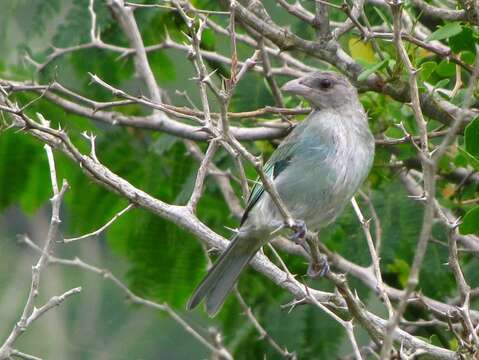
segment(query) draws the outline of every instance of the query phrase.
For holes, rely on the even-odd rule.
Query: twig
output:
[[[22,359],[31,360],[42,360],[41,358],[22,352],[19,351],[15,349],[14,348],[11,352],[11,356],[17,357]]]
[[[363,229],[367,242],[372,261],[372,265],[375,275],[377,283],[377,291],[379,292],[380,296],[387,308],[389,316],[390,317],[392,316],[394,311],[391,304],[390,300],[385,289],[384,284],[382,278],[380,266],[380,260],[377,252],[376,251],[370,230],[370,220],[366,220],[363,215],[355,198],[353,197],[351,201],[353,208]]]
[[[227,246],[228,242],[204,225],[190,212],[183,207],[170,205],[156,199],[138,189],[106,168],[101,163],[81,154],[75,147],[65,133],[42,126],[34,122],[23,113],[19,119],[29,126],[23,129],[40,140],[55,146],[76,162],[85,174],[110,190],[119,194],[134,203],[149,210],[158,215],[172,221],[193,234],[211,247],[223,249]],[[274,281],[277,285],[289,291],[298,299],[304,298],[304,289],[293,279],[284,282],[286,274],[268,261],[258,253],[250,264]],[[414,337],[404,331],[398,330],[393,333],[397,341],[404,341],[415,348],[424,350],[440,359],[454,359],[454,352],[434,346]],[[362,319],[361,323],[372,332],[375,327],[383,328],[385,324],[384,320],[363,309],[353,301],[349,300],[351,305],[359,309],[358,316]],[[333,309],[340,312],[344,311],[345,302],[335,294],[309,289],[310,294],[320,301],[334,304]]]
[[[277,83],[272,74],[271,65],[269,57],[264,44],[264,39],[259,42],[260,47],[262,63],[263,65],[264,75],[269,86],[275,102],[276,106],[283,108],[285,107],[282,94],[280,89]]]
[[[19,320],[15,325],[5,341],[0,347],[0,359],[7,359],[14,354],[11,352],[14,351],[13,346],[16,341],[27,329],[31,324],[45,313],[55,307],[59,305],[68,297],[81,291],[81,287],[74,288],[66,292],[63,295],[51,297],[41,308],[36,308],[34,304],[35,300],[39,293],[40,279],[41,274],[46,264],[50,252],[59,233],[60,217],[60,208],[64,195],[68,188],[68,183],[64,180],[61,190],[58,186],[55,164],[51,146],[46,143],[44,147],[46,152],[50,171],[51,184],[53,191],[53,195],[51,199],[52,207],[51,221],[45,243],[40,256],[37,262],[32,268],[32,275],[30,289],[24,308]],[[49,127],[48,123],[40,116],[44,126]],[[24,354],[17,351],[17,353]]]
[[[175,7],[167,5],[157,4],[142,4],[130,2],[125,2],[125,5],[134,8],[161,8],[171,10],[177,10]],[[195,9],[195,11],[202,14],[211,15],[230,15],[230,12],[226,11],[207,10],[199,9]]]
[[[190,29],[191,41],[195,67],[198,75],[198,84],[200,91],[201,99],[205,121],[205,125],[208,129],[212,128],[211,115],[207,92],[207,83],[213,91],[218,91],[212,84],[208,74],[200,52],[200,44],[203,31],[206,23],[201,21],[196,32],[193,26],[194,22],[190,20],[185,13],[184,15],[185,21]],[[181,10],[181,6],[175,1],[174,3],[177,8]]]
[[[234,290],[235,295],[244,313],[248,318],[260,335],[260,339],[266,339],[269,344],[284,358],[293,360],[297,358],[295,352],[291,353],[285,348],[283,349],[264,328],[260,323],[253,313],[251,309],[247,304],[240,293],[237,287],[235,287]]]
[[[176,0],[172,2],[180,13],[191,31],[191,38],[195,61],[195,65],[200,81],[199,86],[206,120],[205,127],[217,137],[223,139],[222,143],[229,152],[235,157],[234,153],[237,152],[254,166],[259,175],[265,189],[271,197],[288,227],[293,227],[295,222],[281,199],[270,178],[264,173],[262,161],[256,158],[245,149],[242,144],[229,134],[228,106],[235,89],[240,80],[251,66],[255,63],[256,59],[259,55],[259,51],[256,51],[250,59],[246,61],[244,65],[238,73],[233,69],[231,78],[228,86],[226,90],[221,92],[213,85],[209,77],[206,76],[206,69],[199,48],[199,42],[201,38],[202,30],[206,23],[200,19],[199,27],[198,31],[193,31],[193,22],[191,18],[187,16],[182,7]],[[214,129],[210,121],[208,121],[209,104],[205,84],[207,83],[220,104],[220,121],[221,127],[220,131]],[[236,14],[236,9],[241,6],[234,1],[230,2],[231,14]],[[233,49],[233,57],[235,53],[235,49]],[[240,164],[239,169],[243,168]],[[236,42],[232,39],[232,43]],[[231,149],[235,150],[232,153]]]
[[[115,191],[133,203],[146,208],[186,229],[201,238],[205,244],[219,248],[224,248],[224,241],[196,218],[186,206],[174,206],[157,200],[135,188],[125,181],[112,173],[90,154],[90,156],[83,155],[74,147],[66,134],[60,131],[58,132],[31,122],[29,118],[24,116],[19,109],[9,106],[4,107],[8,110],[12,110],[13,118],[19,117],[25,124],[25,131],[45,142],[55,146],[73,159],[89,177],[100,183],[111,191]],[[238,10],[230,11],[230,25],[226,31],[233,45],[238,38],[238,41],[250,41],[247,35],[235,34],[235,18],[244,22],[245,17],[250,16],[250,20],[247,26],[254,27],[253,31],[258,31],[264,36],[266,52],[271,56],[281,59],[280,55],[276,55],[270,51],[280,52],[279,50],[295,49],[321,59],[326,59],[331,63],[338,64],[338,68],[345,72],[353,79],[360,72],[360,67],[339,49],[331,52],[326,48],[321,48],[310,42],[304,41],[287,30],[277,27],[274,23],[270,24],[263,17],[259,17],[259,21],[255,24],[252,20],[257,20],[247,13],[255,14],[251,8],[243,12],[244,8],[238,5]],[[298,289],[298,284],[291,280],[281,283],[277,280],[285,274],[277,269],[259,254],[253,261],[253,266],[258,267],[279,285],[287,289],[297,298],[304,297],[304,291],[307,291],[319,301],[329,298],[328,303],[323,304],[338,315],[338,308],[342,306],[341,314],[347,316],[351,315],[367,328],[367,320],[375,324],[375,328],[368,330],[376,340],[381,337],[377,335],[384,331],[384,321],[375,317],[365,309],[361,309],[360,302],[343,283],[341,279],[333,280],[337,286],[344,298],[336,295],[317,291],[313,289]],[[176,132],[184,137],[198,139],[217,139],[234,156],[236,162],[239,158],[238,154],[244,155],[234,142],[245,137],[235,136],[249,129],[241,129],[230,127],[229,120],[233,117],[227,110],[227,106],[222,106],[221,112],[215,116],[210,110],[211,125],[209,129],[194,127],[182,127],[182,131]],[[222,93],[223,89],[216,89],[211,79],[211,74],[206,76],[206,85],[218,99],[226,104],[231,96],[227,93],[237,82],[242,70],[248,71],[247,63],[238,61],[234,44],[231,59],[227,59],[228,63],[232,65],[232,75],[226,92]],[[441,354],[437,357],[450,358],[452,352],[444,351],[428,344],[424,345],[420,340],[397,328],[392,331],[392,336],[396,341],[405,343],[404,349],[409,350],[418,344],[419,352],[426,351]],[[442,101],[437,107],[437,113],[443,115],[433,115],[438,117],[447,116],[444,122],[450,125],[454,125],[459,117],[456,112],[457,107],[449,107]],[[154,122],[161,117],[152,116],[141,119],[142,125],[149,129],[153,128],[151,124],[155,124],[159,130],[164,131],[166,122],[169,130],[172,121],[168,118],[162,118],[164,122]],[[89,116],[104,116],[112,119],[112,124],[124,124],[132,123],[140,117],[132,117],[125,121],[125,116],[119,115],[120,121],[112,118],[119,113],[107,112],[93,112]],[[181,2],[182,10],[177,9],[184,18],[187,23],[191,20],[190,15],[194,14],[197,18],[202,18],[205,24],[210,24],[200,11],[196,12],[190,10],[188,3]],[[387,94],[395,93],[393,97],[403,102],[407,101],[407,91],[391,89],[390,85],[385,85],[379,92]],[[211,163],[203,165],[205,170],[198,174],[197,183],[200,190],[207,172],[215,165]],[[107,107],[134,103],[141,104],[134,99],[127,99],[119,101],[101,104]],[[372,281],[374,287],[377,280],[373,272],[367,271],[364,282]],[[363,84],[368,88],[378,89],[374,82],[379,79],[375,76]],[[422,95],[420,99],[425,105],[425,109],[430,109],[435,100],[428,100]],[[407,299],[408,303],[418,303],[424,299],[419,295]],[[395,300],[403,296],[404,292],[398,294],[398,290],[389,288],[385,286],[387,291],[395,292]],[[420,136],[419,141],[413,141],[414,144],[418,143],[422,146],[419,148],[424,151],[424,137]],[[197,111],[193,109],[188,109],[181,111],[169,108],[169,111],[175,111],[179,114],[183,114],[189,111]],[[151,100],[142,98],[143,101],[158,104],[162,101],[157,101],[150,95]],[[441,214],[434,203],[436,213],[446,221],[447,215]],[[250,154],[253,161],[258,161],[259,173],[261,170],[261,162]],[[47,98],[53,93],[48,88],[43,95]],[[281,69],[287,74],[287,61]],[[476,314],[472,309],[470,313],[473,321]],[[260,68],[254,64],[250,68],[256,71]],[[201,123],[205,117],[202,113],[198,118]],[[331,298],[338,303],[337,307],[333,307]],[[183,116],[183,119],[196,121],[191,117]],[[206,57],[205,52],[199,49],[198,53]],[[229,4],[234,8],[237,2],[233,1]],[[96,36],[93,24],[93,31],[91,37]],[[442,312],[443,303],[437,312]],[[472,112],[465,111],[459,113],[470,114]],[[191,50],[191,46],[185,45],[186,49]],[[217,126],[216,120],[220,121],[221,126]],[[196,34],[201,30],[195,27]],[[84,102],[77,97],[77,102]],[[254,8],[262,8],[260,4]],[[275,41],[276,45],[271,43],[271,40]],[[137,54],[135,49],[131,54]],[[447,141],[455,138],[451,136]],[[433,196],[426,192],[426,196]],[[430,309],[433,313],[437,309]],[[167,109],[166,104],[161,104]],[[92,25],[96,20],[92,19]],[[279,34],[273,33],[279,30]],[[271,72],[276,74],[273,68]],[[413,100],[413,106],[417,105]],[[93,10],[92,0],[90,3]],[[429,151],[428,145],[425,150]],[[197,194],[202,192],[198,189]],[[349,305],[347,310],[344,306]],[[359,350],[356,345],[355,351]],[[282,54],[287,54],[283,50]],[[463,119],[471,118],[467,116]],[[178,125],[175,120],[174,125]],[[228,178],[220,174],[224,178]]]
[[[154,102],[161,103],[162,101],[162,94],[160,89],[157,84],[149,63],[143,41],[134,16],[132,8],[123,6],[123,1],[117,0],[107,0],[107,4],[115,15],[125,35],[128,39],[131,45],[135,50],[135,66],[136,70],[147,86],[148,91]]]
[[[316,2],[315,6],[315,10],[314,23],[317,27],[316,36],[320,42],[326,42],[330,40],[332,35],[330,29],[329,16],[328,7],[325,3]],[[339,30],[337,28],[335,31]]]
[[[467,283],[461,270],[458,258],[457,239],[455,229],[450,231],[449,238],[449,264],[456,280],[460,295],[460,298],[462,303],[459,309],[464,319],[465,326],[467,331],[471,337],[476,348],[479,349],[479,337],[474,327],[470,314],[470,296],[471,288]]]
[[[282,269],[286,275],[286,277],[284,281],[287,281],[291,279],[294,279],[296,275],[292,274],[289,270],[286,264],[282,258],[276,250],[273,244],[269,243],[268,242],[268,247],[271,251],[275,257],[278,261]]]
[[[422,226],[419,238],[404,294],[399,303],[394,314],[390,318],[387,325],[383,343],[380,354],[381,360],[385,360],[390,358],[390,354],[393,344],[393,339],[392,334],[397,326],[406,308],[408,300],[412,292],[418,284],[420,271],[431,233],[432,229],[434,214],[435,178],[436,164],[430,156],[426,121],[422,113],[417,82],[417,72],[413,66],[405,48],[400,35],[401,31],[401,25],[402,3],[397,0],[388,0],[393,15],[394,43],[399,57],[407,69],[411,102],[420,136],[420,147],[418,154],[421,161],[424,179],[424,186],[426,201],[426,206],[423,217]]]
[[[370,194],[366,195],[363,191],[360,190],[359,193],[361,197],[366,203],[369,209],[372,218],[374,222],[374,226],[375,240],[374,246],[377,253],[378,254],[382,253],[381,252],[382,236],[382,228],[380,219],[378,214],[371,199]]]
[[[452,52],[450,48],[446,46],[439,42],[428,42],[421,39],[416,36],[401,31],[400,35],[402,39],[420,47],[424,49],[434,53],[444,59],[449,60],[460,66],[468,72],[472,72],[472,67],[468,64],[464,62],[461,58]],[[394,33],[378,32],[373,31],[368,33],[368,36],[373,39],[394,39]]]
[[[166,303],[161,304],[141,297],[132,292],[124,283],[108,270],[100,268],[85,262],[79,258],[69,259],[60,258],[44,253],[42,249],[26,236],[23,241],[30,247],[41,254],[46,257],[48,265],[60,265],[79,268],[80,269],[91,272],[111,281],[116,287],[123,291],[131,302],[137,304],[152,308],[166,313],[181,326],[191,335],[215,354],[220,355],[225,359],[232,359],[231,355],[224,351],[220,352],[204,337],[195,330]]]
[[[354,333],[352,320],[346,321],[344,320],[328,307],[318,301],[315,297],[311,295],[310,289],[307,285],[299,283],[291,274],[291,273],[279,255],[275,251],[273,246],[270,246],[274,253],[279,259],[286,272],[287,276],[285,281],[290,281],[300,286],[300,289],[303,289],[301,300],[294,301],[291,305],[293,307],[298,303],[304,301],[312,304],[319,308],[341,325],[346,331],[348,337],[351,343],[357,360],[362,360],[361,356]],[[372,335],[376,335],[378,332],[374,325],[370,323],[366,324],[362,321],[367,317],[359,304],[358,299],[354,298],[347,284],[344,276],[339,276],[329,271],[328,271],[326,276],[335,284],[345,301],[352,315],[359,319],[370,333]]]
[[[356,360],[362,360],[362,358],[356,339],[355,339],[353,322],[352,320],[346,321],[342,319],[329,309],[325,306],[319,302],[313,297],[310,296],[306,286],[305,288],[306,298],[322,310],[331,317],[343,327],[346,331],[348,337],[352,345]]]
[[[207,174],[214,155],[218,147],[218,141],[214,139],[210,141],[207,151],[201,162],[200,166],[198,170],[192,194],[186,206],[191,209],[192,212],[195,212],[197,207],[198,202],[200,199],[203,191],[204,183]]]
[[[187,112],[183,111],[178,111],[170,106],[166,105],[161,102],[150,100],[144,97],[136,97],[125,92],[112,86],[103,80],[95,74],[89,73],[92,82],[97,84],[112,92],[113,95],[122,98],[132,101],[132,102],[148,106],[152,108],[177,117],[191,119],[203,125],[203,121],[194,115],[191,115],[191,111]]]
[[[417,7],[423,12],[429,16],[436,17],[443,20],[456,21],[463,20],[467,20],[467,15],[465,10],[456,10],[437,7],[429,4],[422,0],[411,0],[412,4]]]
[[[383,137],[376,139],[376,145],[395,145],[402,144],[410,142],[416,146],[420,141],[420,136],[414,136],[407,134],[400,138],[391,138],[383,136]],[[449,129],[445,130],[433,131],[428,133],[428,138],[433,138],[442,137],[450,133]]]
[[[243,209],[232,187],[228,178],[232,176],[229,172],[225,172],[219,169],[215,164],[210,162],[208,171],[215,179],[232,214],[238,218],[240,218],[243,212]],[[202,163],[205,156],[197,144],[191,141],[184,141],[185,144],[188,150],[192,155],[195,159]]]
[[[71,242],[85,239],[98,236],[108,229],[112,224],[127,212],[135,206],[132,204],[130,204],[117,213],[106,223],[98,229],[92,232],[83,235],[78,237],[68,238],[63,239],[61,242],[65,243],[69,243]]]
[[[335,29],[333,33],[333,38],[337,39],[342,35],[348,31],[355,25],[364,35],[365,32],[363,27],[358,20],[363,12],[364,0],[356,0],[352,2],[353,6],[352,11],[350,8],[346,0],[344,0],[343,4],[340,8],[347,14],[348,18],[343,25]]]

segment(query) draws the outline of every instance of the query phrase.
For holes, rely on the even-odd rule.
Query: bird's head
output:
[[[317,71],[290,81],[283,85],[281,90],[303,97],[310,102],[312,107],[321,109],[330,108],[336,108],[347,105],[354,105],[359,102],[356,89],[351,84],[343,75],[334,72],[322,71]]]

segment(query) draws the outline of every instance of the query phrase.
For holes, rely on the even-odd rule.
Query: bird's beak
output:
[[[305,95],[312,90],[301,82],[302,78],[298,78],[293,80],[292,80],[284,84],[281,88],[282,91],[292,93],[298,95]]]

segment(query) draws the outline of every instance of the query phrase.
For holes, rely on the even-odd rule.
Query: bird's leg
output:
[[[307,231],[306,225],[304,221],[300,220],[296,220],[294,224],[291,228],[294,232],[292,236],[291,235],[291,239],[299,245],[303,246]]]
[[[297,245],[301,246],[307,254],[310,254],[310,250],[308,245],[305,240],[306,238],[307,231],[306,224],[301,220],[297,220],[293,226],[292,227],[292,228],[294,232],[291,236],[290,239],[294,241]]]
[[[310,258],[310,262],[307,273],[311,277],[321,277],[325,275],[329,270],[329,266],[326,255],[320,253],[318,244],[319,240],[319,234],[308,233],[306,225],[303,221],[297,220],[292,227],[294,232],[291,238],[295,243],[299,245],[309,254]]]
[[[314,234],[308,233],[305,238],[307,243],[309,247],[310,262],[307,273],[311,277],[321,277],[325,275],[329,270],[329,266],[328,261],[326,255],[320,253],[318,244],[319,240],[319,234]]]

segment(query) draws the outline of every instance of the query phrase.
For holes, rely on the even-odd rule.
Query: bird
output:
[[[301,225],[293,237],[303,237],[306,229],[316,231],[332,223],[338,217],[367,177],[372,166],[374,155],[374,138],[369,128],[367,115],[359,99],[356,89],[344,75],[330,71],[316,71],[286,82],[281,88],[282,91],[304,98],[310,103],[312,111],[303,121],[298,123],[279,145],[264,165],[263,171],[272,181],[282,201],[294,219]],[[204,300],[208,315],[212,317],[216,315],[242,272],[253,257],[269,240],[278,235],[276,230],[284,226],[284,220],[270,195],[265,190],[258,180],[251,190],[248,201],[237,232],[232,238],[226,250],[222,253],[193,293],[187,304],[187,309],[191,310]]]

